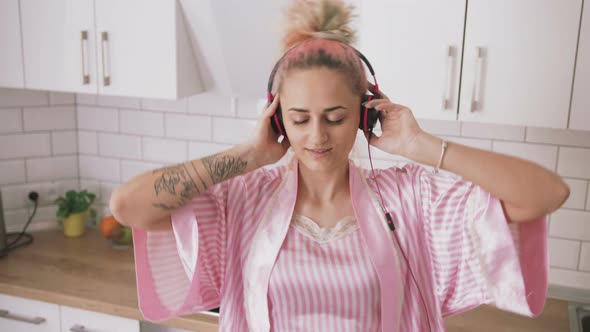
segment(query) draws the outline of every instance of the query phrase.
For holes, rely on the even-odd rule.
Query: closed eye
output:
[[[329,120],[326,119],[326,122],[330,124],[339,124],[343,122],[344,120],[344,118],[341,119],[333,121]],[[304,120],[302,121],[292,121],[292,124],[295,125],[300,125],[305,123],[309,120]]]

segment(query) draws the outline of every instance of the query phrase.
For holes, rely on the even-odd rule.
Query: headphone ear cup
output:
[[[282,116],[282,112],[280,106],[281,105],[278,105],[276,110],[272,117],[270,118],[271,126],[276,134],[285,136],[286,138],[286,131],[283,123]],[[278,122],[278,127],[277,125]]]
[[[364,132],[369,132],[367,131],[373,130],[378,120],[378,111],[373,108],[368,108],[361,105],[360,118],[359,128]],[[375,99],[375,96],[371,95],[364,95],[361,100],[361,104],[369,101]]]

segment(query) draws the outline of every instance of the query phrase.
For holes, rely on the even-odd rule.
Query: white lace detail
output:
[[[329,241],[341,238],[357,230],[359,227],[354,216],[347,216],[338,221],[335,226],[325,228],[320,226],[313,220],[303,215],[294,214],[290,224],[304,235],[309,237],[315,241],[321,243],[325,243]]]

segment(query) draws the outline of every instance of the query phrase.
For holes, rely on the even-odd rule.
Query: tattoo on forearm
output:
[[[218,156],[220,154],[208,157],[202,159],[204,165],[210,176],[213,183],[215,184],[223,181],[235,175],[241,174],[246,167],[247,166],[247,162],[235,157],[231,156]]]
[[[203,179],[200,174],[197,170],[194,164],[195,163],[191,161],[191,165],[193,168],[195,172],[199,178],[205,191],[209,188]]]
[[[182,189],[179,194],[180,196],[177,207],[182,206],[187,201],[191,199],[196,193],[200,193],[200,191],[186,168],[182,165],[172,166],[154,170],[153,173],[161,172],[161,176],[157,178],[154,184],[154,190],[157,197],[162,191],[173,195],[177,195],[176,188],[177,184],[182,184]],[[174,210],[176,207],[160,203],[154,203],[153,206],[168,210]]]

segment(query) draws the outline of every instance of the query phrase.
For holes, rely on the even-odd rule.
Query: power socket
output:
[[[28,186],[25,191],[25,197],[28,206],[33,203],[28,199],[28,193],[32,191],[36,191],[39,196],[38,201],[38,205],[41,206],[52,205],[57,198],[62,194],[62,188],[61,184],[57,183],[44,183]]]

